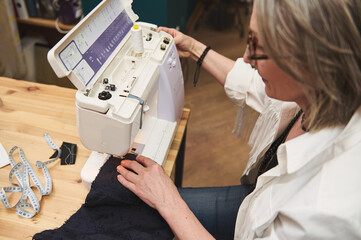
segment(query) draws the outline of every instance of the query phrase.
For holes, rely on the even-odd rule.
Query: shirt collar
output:
[[[280,170],[280,174],[293,173],[301,168],[311,161],[317,161],[320,163],[324,161],[329,160],[332,155],[334,156],[338,152],[342,152],[351,147],[352,145],[361,140],[361,133],[355,134],[357,132],[361,132],[361,107],[355,113],[347,125],[343,126],[323,129],[314,133],[306,133],[279,146],[277,154]]]

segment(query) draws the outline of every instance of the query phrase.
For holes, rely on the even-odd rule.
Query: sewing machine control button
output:
[[[103,84],[108,84],[109,81],[108,78],[104,78],[103,80]]]
[[[167,64],[169,64],[169,66],[172,62],[174,60],[170,57],[167,61]]]
[[[176,65],[176,60],[173,60],[171,64],[171,67],[175,67]]]
[[[151,41],[152,39],[152,33],[149,33],[146,38],[146,41]]]
[[[143,108],[143,112],[148,112],[150,109],[149,105],[144,105]]]
[[[99,93],[98,98],[101,100],[107,100],[111,98],[112,96],[110,92],[106,91],[103,91]]]
[[[115,91],[116,89],[116,88],[115,84],[110,84],[109,86],[111,91]]]
[[[165,44],[161,44],[160,48],[161,50],[165,50],[166,49],[166,45]]]
[[[168,37],[164,37],[163,42],[163,43],[168,44],[169,44],[170,40]]]

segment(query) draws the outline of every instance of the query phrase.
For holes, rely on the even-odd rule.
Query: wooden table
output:
[[[75,90],[66,88],[23,81],[0,77],[0,141],[7,152],[16,145],[23,149],[27,158],[34,167],[36,160],[45,161],[55,152],[47,144],[43,137],[43,133],[48,133],[59,148],[63,141],[77,144],[78,151],[75,165],[62,165],[58,162],[49,165],[49,171],[53,181],[53,191],[50,196],[44,196],[41,202],[41,211],[31,219],[22,218],[17,215],[15,209],[8,209],[0,203],[0,239],[31,239],[34,234],[45,230],[59,227],[73,214],[78,210],[84,201],[88,191],[83,185],[80,176],[80,171],[91,152],[82,145],[77,133],[75,107]],[[163,166],[168,175],[174,176],[176,159],[182,157],[183,152],[178,153],[181,147],[184,151],[186,126],[190,112],[189,109],[184,109],[182,117],[166,160]],[[0,187],[11,186],[8,177],[11,168],[9,165],[0,169]],[[12,205],[17,202],[20,195],[12,195],[10,199]],[[37,175],[44,176],[40,170]],[[15,161],[21,161],[17,158],[15,154]],[[182,161],[178,161],[181,169]],[[178,180],[182,177],[178,175]]]

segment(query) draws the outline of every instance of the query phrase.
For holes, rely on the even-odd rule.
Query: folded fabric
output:
[[[166,239],[173,239],[174,236],[169,226],[156,210],[150,207],[146,204],[134,194],[119,183],[117,179],[117,173],[116,168],[121,162],[120,158],[111,157],[103,166],[93,183],[90,191],[84,203],[79,210],[66,221],[61,227],[51,230],[46,230],[33,236],[34,240],[56,239],[67,240],[77,240],[81,239],[88,240],[106,240],[121,239],[130,240],[155,239],[159,240]]]

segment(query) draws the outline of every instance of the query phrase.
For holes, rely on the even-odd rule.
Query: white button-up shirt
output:
[[[244,199],[239,210],[236,224],[235,239],[361,239],[361,108],[359,108],[347,125],[334,128],[327,128],[314,133],[307,133],[281,144],[277,152],[278,162],[279,164],[259,177],[254,191]],[[244,63],[243,59],[239,59],[227,78],[225,89],[231,100],[239,106],[235,130],[236,134],[242,132],[242,123],[248,117],[243,113],[246,105],[261,113],[248,140],[251,146],[250,160],[243,175],[247,175],[277,136],[283,131],[299,109],[296,104],[282,102],[268,98],[265,94],[263,84],[257,72]]]

